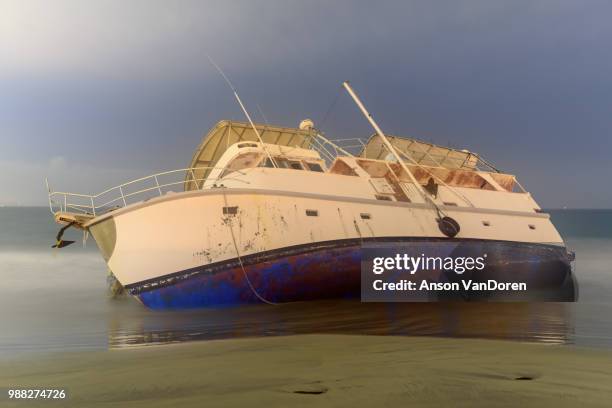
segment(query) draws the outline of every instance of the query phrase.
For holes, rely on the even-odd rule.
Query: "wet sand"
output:
[[[418,337],[330,335],[297,335],[293,336],[209,341],[95,352],[55,354],[0,363],[0,387],[5,394],[7,388],[65,388],[69,395],[68,401],[15,401],[7,403],[6,394],[0,398],[1,406],[149,407],[174,406],[240,407],[251,406],[365,406],[525,406],[542,407],[609,406],[612,399],[612,353],[607,350],[596,350],[565,346],[486,340]]]

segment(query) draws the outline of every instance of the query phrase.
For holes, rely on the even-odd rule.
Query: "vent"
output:
[[[446,206],[455,206],[455,207],[459,205],[455,202],[444,202],[442,203]]]
[[[367,220],[371,219],[371,215],[368,213],[361,213],[360,215],[361,219]]]
[[[227,207],[223,207],[223,214],[226,215],[236,215],[238,211],[238,207],[236,206],[225,206]]]
[[[492,225],[490,223],[490,221],[482,221],[482,223],[483,225],[488,227],[488,226]]]
[[[536,226],[534,224],[530,224],[528,225],[529,229],[534,230],[536,229]]]
[[[309,216],[318,216],[318,210],[307,209],[306,211],[306,215]]]

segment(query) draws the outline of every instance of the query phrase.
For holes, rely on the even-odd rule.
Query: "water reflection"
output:
[[[373,303],[368,304],[357,301],[324,301],[284,304],[276,306],[258,305],[241,307],[173,312],[153,312],[130,300],[112,301],[109,319],[109,348],[116,348],[197,340],[315,333],[344,334],[467,337],[505,339],[560,344],[573,342],[573,321],[569,305],[561,303],[395,303],[391,304]]]

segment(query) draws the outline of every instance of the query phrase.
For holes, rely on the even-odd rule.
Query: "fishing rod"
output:
[[[254,131],[264,151],[274,167],[278,167],[277,163],[273,159],[266,147],[259,131],[252,120],[251,117],[232,83],[224,72],[214,61],[210,55],[206,54],[210,62],[215,68],[223,78],[230,88],[247,119]]]

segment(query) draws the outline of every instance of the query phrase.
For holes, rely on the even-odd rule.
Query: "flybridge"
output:
[[[73,213],[69,220],[78,219],[80,224],[90,218],[133,203],[164,195],[169,192],[193,191],[202,189],[206,183],[212,185],[222,178],[228,180],[227,168],[216,164],[231,146],[236,145],[242,150],[256,151],[260,149],[256,134],[249,123],[225,120],[216,124],[208,133],[195,151],[189,167],[182,169],[161,172],[121,184],[94,195],[89,195],[49,190],[49,204],[53,213]],[[280,167],[291,168],[291,161],[282,158],[299,155],[312,157],[298,164],[299,168],[315,171],[326,170],[338,174],[353,175],[359,167],[365,170],[364,174],[375,178],[384,176],[390,166],[400,178],[407,173],[399,171],[397,161],[384,160],[389,154],[378,137],[373,136],[365,143],[360,139],[329,140],[314,127],[304,128],[291,128],[259,124],[254,124],[269,150],[273,151]],[[405,161],[405,165],[413,175],[419,184],[426,185],[429,179],[452,186],[479,187],[492,190],[501,188],[511,192],[517,182],[514,176],[493,171],[484,173],[478,172],[481,167],[492,168],[475,153],[443,147],[413,139],[396,136],[387,136],[390,142]],[[251,167],[247,161],[241,170]],[[241,173],[235,173],[233,179]]]
[[[158,173],[113,187],[95,195],[89,195],[52,191],[49,187],[49,206],[57,222],[83,228],[94,218],[111,211],[173,192],[186,192],[221,187],[246,187],[233,181],[253,186],[252,182],[240,177],[243,172],[262,167],[269,167],[281,170],[307,170],[321,173],[357,176],[368,181],[371,186],[352,189],[353,198],[374,198],[378,200],[407,202],[426,205],[435,210],[435,219],[444,235],[454,237],[460,232],[460,224],[448,215],[444,207],[451,206],[478,207],[461,189],[473,189],[510,192],[517,186],[525,192],[512,175],[503,174],[472,152],[447,148],[413,139],[385,135],[349,84],[345,81],[343,85],[376,132],[366,144],[359,139],[329,140],[307,118],[296,128],[286,128],[253,123],[233,86],[234,93],[249,122],[220,121],[206,136],[195,151],[189,168]],[[289,184],[270,178],[257,188],[283,189],[293,191]],[[443,187],[445,197],[439,198],[439,187]],[[488,169],[482,172],[479,167],[484,165]],[[356,155],[349,151],[359,149]]]
[[[217,179],[225,179],[228,174],[241,168],[250,168],[254,161],[261,165],[277,168],[312,169],[323,171],[324,167],[331,167],[332,172],[338,174],[356,173],[355,167],[346,159],[359,157],[363,160],[356,162],[380,189],[397,191],[394,195],[398,201],[412,201],[410,192],[417,192],[420,197],[417,201],[431,205],[437,212],[439,222],[446,225],[443,230],[447,236],[455,236],[459,230],[457,222],[444,215],[442,208],[430,196],[437,197],[439,183],[447,187],[463,202],[473,206],[470,200],[452,187],[462,187],[512,191],[517,184],[525,192],[512,175],[502,174],[491,165],[472,152],[443,147],[414,139],[385,135],[347,81],[342,84],[376,132],[366,143],[358,139],[331,140],[325,137],[309,119],[303,120],[298,129],[255,124],[232,83],[222,70],[209,56],[210,61],[230,87],[248,122],[221,121],[210,131],[197,148],[188,168],[159,173],[116,186],[96,195],[89,195],[52,191],[47,184],[49,195],[49,205],[57,220],[82,226],[82,220],[128,205],[128,199],[147,199],[156,194],[160,196],[180,185],[184,191],[198,190],[217,185]],[[224,164],[225,169],[218,169],[217,165],[228,149],[240,142],[255,142],[251,147],[261,150],[268,158],[261,163],[261,156],[255,150],[245,157]],[[283,147],[317,151],[322,161],[293,163],[284,157]],[[373,175],[370,170],[381,166],[376,163],[366,163],[364,159],[385,162],[385,175]],[[182,181],[160,182],[160,177],[183,175]],[[478,171],[484,165],[488,174],[468,175],[469,171]],[[410,178],[411,186],[400,183],[402,175]],[[281,148],[281,154],[271,155],[269,148]],[[395,180],[390,183],[384,180],[388,175]],[[349,151],[356,149],[361,150],[355,155]],[[57,213],[72,213],[60,217]],[[136,191],[125,192],[130,187]]]
[[[298,147],[317,150],[326,161],[332,161],[339,155],[353,156],[381,160],[385,160],[389,154],[377,134],[373,135],[366,141],[360,138],[332,139],[325,137],[321,131],[313,127],[307,128],[294,128],[255,123],[254,126],[259,133],[264,143],[283,146]],[[428,166],[452,169],[475,170],[479,169],[498,172],[498,170],[476,153],[437,145],[409,137],[389,135],[387,137],[393,146],[403,155],[406,161],[408,156],[416,163]],[[189,167],[213,166],[229,146],[235,143],[243,141],[258,141],[253,127],[247,122],[224,120],[217,123],[204,137],[195,151]]]

